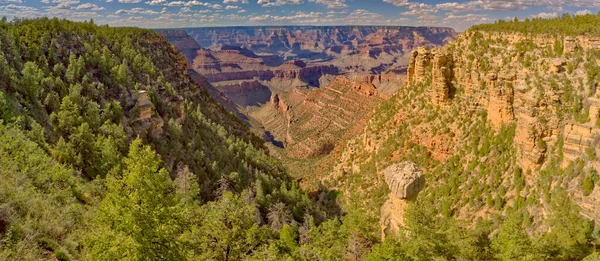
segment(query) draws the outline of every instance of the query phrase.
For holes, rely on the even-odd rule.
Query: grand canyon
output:
[[[212,95],[233,112],[243,116],[256,133],[276,147],[285,149],[285,155],[291,158],[307,158],[329,154],[348,131],[360,129],[369,113],[380,103],[405,84],[411,51],[418,47],[439,47],[453,40],[457,34],[453,29],[432,27],[356,26],[337,26],[331,27],[298,26],[294,27],[253,27],[193,28],[178,30],[157,30],[187,57],[189,70],[205,77],[199,81],[205,81],[218,90]],[[234,109],[230,103],[235,103]]]
[[[599,5],[592,1],[492,1],[317,0],[95,1],[0,1],[0,57],[0,260],[304,260],[331,261],[461,260],[524,261],[539,260],[600,261],[600,26]]]

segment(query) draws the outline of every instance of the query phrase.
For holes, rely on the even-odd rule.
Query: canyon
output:
[[[237,27],[215,28],[193,28],[184,30],[203,48],[193,60],[192,58],[193,69],[206,76],[210,82],[218,86],[220,82],[234,80],[241,81],[259,79],[265,85],[272,88],[290,91],[292,87],[312,88],[324,86],[332,79],[331,75],[350,74],[354,73],[376,75],[384,73],[404,73],[409,58],[405,55],[418,46],[436,47],[447,43],[456,37],[456,32],[450,28],[384,26],[294,26],[292,27]],[[176,46],[180,44],[184,50],[193,44],[183,44],[177,40],[172,41]]]
[[[473,223],[476,218],[491,218],[505,204],[512,208],[520,207],[522,198],[529,198],[531,203],[523,210],[530,216],[533,228],[553,226],[545,221],[551,214],[552,191],[564,190],[571,198],[582,216],[598,223],[600,213],[597,207],[600,201],[600,190],[593,188],[584,192],[581,185],[587,180],[596,179],[600,166],[598,144],[600,137],[598,80],[597,76],[599,46],[595,45],[596,37],[563,37],[501,32],[472,29],[462,34],[453,42],[441,48],[420,47],[412,51],[407,73],[407,88],[402,88],[376,109],[363,131],[344,144],[326,183],[353,194],[348,202],[376,200],[382,197],[374,195],[390,184],[385,167],[400,161],[416,161],[426,175],[429,185],[438,188],[425,189],[425,201],[438,202],[439,211]],[[395,229],[403,218],[407,203],[390,195],[379,213],[375,207],[360,205],[356,207],[376,218],[380,216],[383,236],[389,228]],[[461,180],[460,193],[452,188],[455,181],[451,173],[461,173],[456,179]],[[444,202],[445,192],[455,196],[448,202]],[[441,181],[428,181],[443,176]],[[515,181],[517,176],[524,181]]]
[[[178,30],[157,30],[162,35],[186,56],[189,71],[195,81],[209,89],[209,93],[223,106],[247,122],[257,135],[261,136],[277,148],[284,148],[286,157],[298,159],[323,156],[329,154],[343,137],[351,137],[347,132],[360,129],[366,120],[366,116],[382,101],[398,90],[405,82],[411,50],[418,47],[438,47],[456,38],[456,32],[450,28],[383,26],[295,26],[291,27],[250,27],[194,28]]]

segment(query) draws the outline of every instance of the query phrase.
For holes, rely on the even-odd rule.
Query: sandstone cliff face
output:
[[[564,129],[564,143],[563,148],[564,158],[563,165],[566,165],[570,162],[580,157],[586,153],[586,149],[594,148],[597,142],[596,139],[600,133],[600,129],[596,128],[592,126],[584,124],[570,123],[566,123]]]
[[[201,49],[201,46],[191,37],[183,30],[157,30],[158,34],[159,33],[168,41],[186,56],[189,66],[196,55],[196,52]]]
[[[408,69],[408,84],[415,84],[420,83],[426,80],[426,71],[431,59],[431,52],[428,48],[424,47],[419,47],[418,49],[413,51],[411,55],[411,58]]]
[[[241,46],[260,53],[280,53],[302,51],[298,53],[315,52],[340,53],[355,52],[367,55],[378,52],[384,52],[407,51],[422,45],[438,46],[448,42],[456,37],[456,33],[452,28],[384,26],[327,26],[323,27],[307,26],[285,26],[283,27],[238,27],[216,28],[196,28],[186,29],[187,33],[196,39],[201,46],[213,49],[218,49],[223,46]]]
[[[488,113],[488,119],[491,125],[494,129],[499,130],[501,126],[511,123],[514,119],[514,112],[513,108],[514,98],[514,82],[516,79],[516,74],[511,71],[504,71],[498,74],[494,73],[488,74],[485,79],[489,92],[489,99],[487,111]]]
[[[207,50],[202,50],[197,52],[197,56],[193,59],[192,69],[206,77],[210,83],[217,85],[227,85],[238,84],[231,81],[254,81],[258,80],[262,84],[272,88],[284,91],[290,91],[295,87],[318,87],[320,78],[327,75],[336,75],[340,73],[336,66],[329,64],[315,64],[307,65],[303,62],[298,60],[283,62],[280,58],[271,56],[258,56],[251,51],[246,49],[234,48],[226,48],[226,50],[213,51]]]
[[[510,206],[520,197],[541,197],[529,211],[535,223],[543,223],[548,214],[548,199],[538,193],[552,190],[559,186],[565,189],[581,209],[582,215],[600,221],[600,211],[593,206],[600,201],[600,194],[597,186],[588,197],[582,194],[582,180],[586,173],[600,170],[598,143],[600,139],[600,127],[598,123],[600,100],[597,92],[598,80],[588,77],[599,65],[591,50],[598,47],[595,39],[586,37],[568,38],[514,34],[467,31],[441,50],[416,49],[412,54],[408,69],[408,87],[401,89],[380,107],[367,123],[362,133],[349,140],[340,153],[329,177],[338,188],[361,198],[376,195],[375,189],[366,188],[353,184],[362,182],[377,187],[382,181],[380,166],[407,159],[426,158],[435,160],[426,173],[440,169],[438,185],[447,188],[448,169],[455,164],[462,165],[461,177],[468,177],[456,186],[469,197],[460,203],[449,203],[449,212],[459,219],[472,220],[493,213],[494,198],[499,197],[496,189],[501,186],[511,191],[504,196],[506,206]],[[560,166],[567,169],[572,162],[582,170],[573,170],[578,175],[548,181],[548,175],[556,175]],[[514,172],[521,173],[528,191],[514,191]],[[392,203],[402,208],[402,201],[389,198],[388,209]],[[472,198],[487,193],[480,202]],[[478,165],[488,169],[483,171],[470,167]],[[561,50],[557,47],[561,41],[565,47]],[[489,187],[483,193],[480,186]],[[546,188],[542,186],[542,182],[549,182]],[[372,211],[366,206],[362,206],[367,211]]]
[[[452,67],[452,55],[442,50],[436,49],[432,51],[423,47],[413,51],[410,63],[408,69],[408,79],[407,84],[417,84],[425,82],[427,79],[431,79],[431,89],[432,103],[436,105],[443,105],[447,103],[450,97],[451,87],[450,85],[453,73]]]
[[[276,141],[281,143],[286,149],[287,156],[293,158],[304,158],[325,155],[334,149],[338,141],[349,135],[349,131],[363,120],[379,102],[387,98],[387,96],[379,93],[373,84],[352,81],[343,76],[338,76],[326,87],[310,91],[295,89],[290,93],[274,93],[270,98],[269,104],[258,109],[250,112],[250,116],[262,124],[274,137]]]
[[[134,119],[130,119],[133,132],[139,135],[145,132],[149,133],[156,138],[160,137],[163,133],[164,120],[160,117],[154,115],[152,102],[150,100],[148,94],[145,90],[140,90],[134,97],[135,106],[131,109],[136,112],[138,116]]]
[[[432,100],[433,104],[439,105],[446,104],[448,101],[450,93],[450,82],[452,75],[452,68],[449,67],[452,59],[450,55],[442,51],[437,50],[433,54],[432,79]]]
[[[403,163],[394,164],[383,170],[383,174],[391,192],[388,196],[387,200],[381,208],[381,215],[380,219],[382,236],[382,241],[388,235],[398,232],[404,223],[404,214],[408,205],[415,201],[418,194],[425,186],[425,178],[420,168],[415,163],[409,162],[401,162]]]

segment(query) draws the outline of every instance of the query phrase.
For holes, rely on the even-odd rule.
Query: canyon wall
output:
[[[280,144],[285,148],[287,156],[293,158],[304,158],[325,155],[332,151],[340,140],[351,135],[351,130],[362,123],[372,109],[389,96],[378,92],[376,87],[372,84],[361,82],[352,81],[344,76],[337,76],[328,86],[314,90],[307,90],[295,89],[288,93],[273,93],[267,105],[250,112],[250,116],[258,121],[273,135],[275,143]]]
[[[452,190],[461,201],[445,202],[440,198],[444,214],[473,222],[480,217],[488,218],[499,213],[498,209],[515,206],[526,197],[534,207],[526,207],[534,225],[544,227],[551,211],[549,207],[553,199],[549,195],[563,188],[577,206],[582,215],[599,222],[600,212],[596,206],[600,201],[600,190],[598,184],[584,192],[584,180],[595,179],[600,167],[599,153],[600,129],[600,96],[596,91],[600,83],[596,72],[600,71],[599,54],[600,46],[593,37],[564,37],[470,30],[461,35],[453,42],[441,48],[418,48],[411,53],[407,71],[407,85],[380,106],[368,121],[363,131],[344,144],[326,180],[350,196],[349,202],[366,198],[381,200],[379,187],[385,184],[380,172],[387,166],[400,161],[417,159],[431,164],[423,169],[425,173],[434,175],[429,193],[434,199]],[[401,212],[409,204],[387,196],[386,211],[380,215],[390,220],[402,221]],[[378,215],[370,206],[359,206],[374,216]],[[457,172],[459,182],[450,176]],[[499,194],[498,187],[508,192]]]
[[[325,52],[330,53],[344,53],[351,52],[360,53],[365,56],[375,55],[379,52],[388,52],[409,51],[419,46],[440,46],[454,39],[457,34],[453,29],[441,27],[414,27],[390,26],[262,26],[254,27],[221,27],[191,28],[186,30],[201,46],[217,50],[224,46],[240,46],[259,53],[268,53],[272,54],[299,51],[309,51],[305,54]]]

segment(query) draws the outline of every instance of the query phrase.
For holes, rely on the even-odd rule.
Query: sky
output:
[[[474,24],[491,23],[500,19],[543,17],[547,18],[559,16],[565,13],[578,14],[597,13],[600,8],[600,0],[456,0],[452,1],[442,0],[256,0],[0,0],[0,16],[24,18],[28,18],[44,16],[64,18],[80,21],[93,19],[96,24],[108,24],[112,26],[135,26],[147,28],[173,28],[219,26],[282,25],[391,25],[414,26],[440,26],[451,27],[460,32]]]

